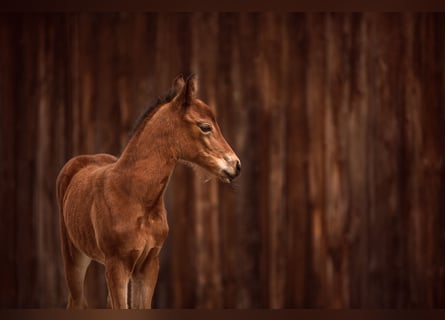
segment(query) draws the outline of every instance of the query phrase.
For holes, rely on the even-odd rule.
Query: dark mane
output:
[[[167,93],[162,96],[159,97],[155,100],[151,102],[145,110],[139,117],[136,121],[132,129],[129,134],[129,138],[131,138],[137,132],[138,132],[144,122],[150,118],[159,108],[161,106],[167,103],[171,102],[176,95],[177,93],[174,87],[167,92]]]

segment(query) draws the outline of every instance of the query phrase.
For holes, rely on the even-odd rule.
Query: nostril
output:
[[[240,173],[241,169],[241,165],[239,161],[237,161],[236,164],[236,174],[238,175]]]

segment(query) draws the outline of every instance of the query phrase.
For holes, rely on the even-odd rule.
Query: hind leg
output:
[[[62,251],[63,255],[66,279],[69,293],[67,308],[87,308],[87,303],[84,294],[84,282],[87,269],[91,261],[90,258],[78,250],[62,235],[63,240],[62,243]]]
[[[67,308],[87,308],[87,303],[84,294],[84,281],[86,272],[91,260],[85,256],[85,258],[81,258],[82,261],[78,261],[73,265],[65,268],[68,288],[70,293],[69,294]]]

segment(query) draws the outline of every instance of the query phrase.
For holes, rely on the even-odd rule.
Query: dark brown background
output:
[[[215,108],[221,128],[243,163],[243,172],[233,188],[213,180],[178,165],[166,195],[171,233],[161,255],[161,271],[154,303],[156,307],[221,307],[242,308],[265,307],[445,307],[445,63],[445,16],[441,14],[228,14],[206,13],[182,14],[9,14],[0,16],[0,188],[2,249],[0,307],[64,307],[66,296],[58,233],[59,220],[55,198],[55,177],[64,163],[76,154],[106,152],[118,155],[126,143],[134,120],[149,102],[165,91],[178,73],[192,71],[200,76],[200,97]],[[90,306],[105,307],[106,291],[102,268],[94,264],[87,277]]]

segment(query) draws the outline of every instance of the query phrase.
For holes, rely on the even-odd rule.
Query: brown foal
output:
[[[86,271],[91,261],[95,260],[104,264],[110,304],[112,308],[127,308],[128,283],[131,279],[131,308],[151,308],[151,302],[159,271],[159,252],[169,231],[163,197],[170,177],[179,159],[199,165],[229,184],[240,172],[240,161],[223,137],[211,108],[196,97],[197,85],[194,76],[184,80],[181,76],[176,78],[170,92],[170,97],[147,112],[119,158],[106,154],[83,155],[72,158],[62,168],[57,179],[57,194],[60,213],[62,250],[69,294],[67,308],[87,308],[83,287]]]

